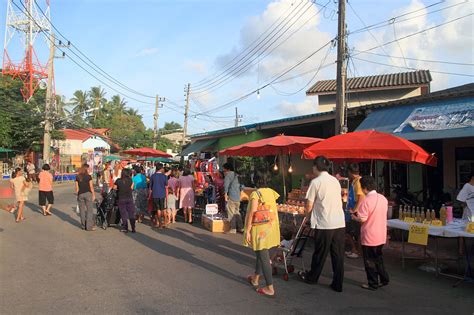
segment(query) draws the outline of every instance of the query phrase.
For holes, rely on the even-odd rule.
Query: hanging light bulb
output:
[[[289,173],[292,173],[293,171],[291,164],[288,170]]]
[[[260,93],[260,90],[257,90],[257,98],[259,101],[261,97]]]
[[[275,162],[273,169],[274,171],[278,171],[278,166]]]

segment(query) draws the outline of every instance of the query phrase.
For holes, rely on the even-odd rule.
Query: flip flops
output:
[[[258,285],[259,284],[255,284],[252,279],[253,279],[253,276],[252,275],[248,275],[246,279],[249,284],[255,289],[257,289]]]
[[[275,297],[275,293],[273,294],[269,294],[265,292],[263,288],[258,288],[256,292],[260,295],[270,298],[274,298]]]

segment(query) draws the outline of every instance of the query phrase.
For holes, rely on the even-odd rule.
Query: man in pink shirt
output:
[[[382,248],[386,242],[387,226],[387,219],[388,201],[384,196],[376,192],[376,187],[374,179],[369,176],[365,176],[360,179],[361,188],[366,196],[360,205],[357,213],[352,215],[352,219],[361,222],[361,241],[364,263],[368,281],[368,284],[364,284],[360,287],[373,291],[382,286],[388,285],[389,281],[389,277],[384,267]]]

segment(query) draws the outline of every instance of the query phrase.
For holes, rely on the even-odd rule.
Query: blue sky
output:
[[[222,66],[254,40],[276,20],[301,3],[297,0],[261,1],[239,0],[189,1],[51,0],[51,15],[54,25],[82,51],[103,69],[128,86],[147,95],[159,94],[179,104],[166,103],[160,116],[160,125],[171,120],[182,122],[183,116],[174,111],[183,111],[183,87],[188,82],[193,84],[212,74],[223,70]],[[335,4],[331,1],[318,1],[301,18],[287,34],[291,33],[299,24],[303,28],[265,58],[256,59],[246,72],[209,94],[197,90],[191,103],[190,133],[195,133],[232,126],[235,105],[243,116],[242,124],[313,112],[317,110],[315,98],[306,98],[304,86],[313,78],[314,71],[296,79],[273,85],[261,91],[261,100],[254,95],[224,110],[208,113],[214,117],[202,116],[192,117],[197,112],[206,111],[257,88],[333,38],[336,32]],[[462,2],[453,0],[425,9],[423,7],[439,1],[367,0],[368,1],[349,1],[361,19],[368,25],[386,20],[401,13],[419,10],[410,20],[381,28],[349,37],[349,47],[362,50],[393,40],[396,33],[398,38],[466,14],[473,11],[473,1],[437,13],[421,15],[426,12]],[[374,52],[417,59],[446,60],[473,63],[472,16],[459,21],[387,46]],[[70,99],[74,90],[103,85],[109,97],[117,93],[90,76],[66,58],[55,61],[56,90]],[[469,74],[473,74],[473,68],[408,60],[406,64],[402,59],[398,59],[362,54],[359,58],[393,65]],[[355,59],[350,74],[363,75],[407,71],[403,69],[371,64]],[[335,60],[335,51],[325,49],[283,78],[294,76],[318,67],[323,58],[327,64]],[[472,77],[433,74],[432,90],[472,82]],[[153,104],[144,104],[128,99],[128,105],[139,109],[147,126],[152,127]],[[362,23],[348,6],[347,24],[350,31],[364,27]],[[335,67],[329,66],[317,74],[311,82],[321,79],[334,79]],[[5,21],[6,0],[0,4],[0,20]],[[45,45],[38,44],[38,53],[43,59],[47,51]],[[154,101],[122,90],[126,94],[147,102]],[[8,48],[15,52],[16,42],[12,41]],[[3,35],[5,26],[2,21],[0,30]],[[303,88],[300,92],[290,95]]]

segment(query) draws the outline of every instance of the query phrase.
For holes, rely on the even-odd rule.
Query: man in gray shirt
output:
[[[234,171],[233,167],[230,163],[226,163],[223,165],[224,175],[225,173],[224,186],[225,196],[227,216],[230,223],[230,229],[229,233],[243,232],[243,225],[242,218],[240,214],[240,185],[239,181],[238,176]]]

